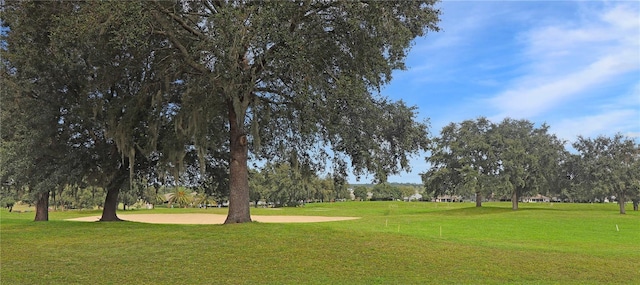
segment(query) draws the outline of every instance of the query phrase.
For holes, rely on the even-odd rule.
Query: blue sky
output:
[[[527,119],[538,124],[547,123],[558,137],[571,142],[579,135],[590,137],[619,133],[640,138],[640,1],[446,1],[437,4],[442,11],[440,31],[416,40],[406,60],[407,70],[394,72],[392,82],[382,90],[383,95],[419,107],[419,119],[430,119],[432,135],[437,135],[446,124],[484,116],[497,123],[504,118]],[[389,182],[422,183],[419,174],[427,169],[424,154],[412,160],[412,172],[389,177]],[[366,183],[371,179],[364,177],[358,182],[351,176],[349,183]]]

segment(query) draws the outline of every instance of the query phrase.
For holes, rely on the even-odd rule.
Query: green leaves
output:
[[[552,135],[547,133],[548,126],[544,125],[537,129],[530,121],[506,119],[499,124],[494,124],[482,117],[473,121],[467,120],[458,124],[452,123],[443,128],[440,137],[434,138],[432,153],[426,160],[432,164],[431,169],[422,175],[426,187],[436,195],[445,194],[481,194],[508,195],[515,194],[516,200],[520,195],[550,192],[549,186],[559,178],[559,163],[564,154],[564,143]]]
[[[492,190],[491,186],[495,185],[494,181],[498,172],[499,158],[493,142],[495,138],[495,125],[482,117],[473,121],[467,120],[458,124],[452,123],[444,127],[441,132],[441,136],[433,139],[431,155],[427,160],[432,166],[428,172],[422,174],[426,186],[434,195],[447,194],[466,194],[470,193],[483,194],[489,194]]]
[[[303,3],[277,1],[264,3],[224,2],[211,7],[205,2],[195,2],[170,9],[163,3],[151,6],[152,13],[159,17],[157,28],[195,71],[209,73],[205,75],[212,88],[195,95],[202,104],[220,98],[230,102],[239,124],[249,134],[254,156],[268,159],[281,158],[294,150],[300,155],[299,160],[314,160],[319,166],[324,165],[329,153],[324,148],[329,147],[335,155],[335,166],[344,164],[343,156],[350,157],[356,173],[373,172],[383,179],[389,174],[410,168],[405,154],[426,148],[426,125],[413,122],[416,109],[377,98],[372,93],[390,80],[391,71],[400,67],[412,39],[430,29],[435,30],[439,12],[432,8],[432,2],[387,2],[355,3],[338,1],[320,2],[311,1]],[[227,115],[224,113],[209,113],[209,117]],[[362,137],[370,135],[374,138],[370,142]],[[338,169],[335,173],[342,173],[345,169]],[[179,113],[191,111],[185,108]]]
[[[640,195],[638,185],[640,178],[640,145],[635,142],[631,139],[620,134],[617,134],[612,137],[599,136],[594,139],[581,137],[572,145],[579,153],[579,161],[576,171],[577,174],[573,183],[580,192],[599,200],[603,200],[609,196],[615,196],[620,205],[620,213],[624,215],[625,211],[624,203],[628,198],[636,198]]]
[[[269,1],[260,3],[241,1],[198,1],[36,2],[9,2],[3,12],[3,22],[11,27],[5,38],[8,48],[3,54],[7,70],[22,99],[34,99],[48,109],[44,112],[31,111],[24,119],[32,117],[34,134],[37,138],[55,138],[54,143],[41,148],[78,162],[65,164],[66,160],[49,160],[52,169],[60,164],[69,165],[79,180],[86,178],[93,183],[121,187],[121,174],[128,172],[130,185],[136,177],[160,181],[171,175],[174,182],[194,172],[206,173],[208,162],[229,157],[221,154],[234,152],[241,165],[246,165],[247,149],[251,149],[254,158],[282,160],[295,153],[295,160],[315,170],[324,169],[331,162],[335,178],[346,176],[348,161],[356,174],[374,173],[379,182],[403,169],[409,169],[408,156],[427,147],[427,124],[415,122],[416,109],[401,102],[391,102],[378,93],[390,80],[393,70],[402,69],[406,53],[414,38],[437,28],[439,12],[433,8],[434,1],[381,1],[368,3],[337,1]],[[230,180],[237,191],[248,191],[244,178]],[[26,158],[32,164],[44,155]],[[19,102],[21,109],[31,103]],[[48,184],[64,183],[63,179]]]
[[[191,203],[194,201],[194,197],[190,193],[183,189],[177,188],[175,192],[174,193],[170,193],[168,201],[170,205],[173,204],[177,204],[181,207],[186,207]],[[200,200],[202,199],[201,197]]]

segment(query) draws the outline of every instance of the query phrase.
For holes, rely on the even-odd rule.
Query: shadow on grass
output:
[[[514,211],[511,207],[505,207],[487,206],[477,207],[473,206],[471,207],[460,208],[454,209],[450,209],[439,211],[433,212],[431,213],[435,215],[450,216],[471,216],[482,215],[497,214],[513,212],[530,211],[557,211],[558,209],[549,208],[529,207],[521,207],[517,210]]]

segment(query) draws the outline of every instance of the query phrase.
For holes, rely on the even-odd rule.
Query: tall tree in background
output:
[[[496,150],[499,161],[498,168],[498,173],[504,193],[511,195],[512,206],[513,210],[518,210],[518,201],[522,195],[538,193],[547,190],[552,181],[562,176],[559,167],[559,162],[564,151],[564,142],[560,140],[554,135],[548,133],[549,126],[545,124],[538,128],[532,123],[526,120],[516,120],[507,118],[496,126],[496,132],[492,144]]]
[[[363,186],[358,186],[353,189],[353,193],[356,199],[361,199],[359,200],[364,201],[368,200],[368,194],[369,190],[367,187]]]
[[[431,164],[431,168],[422,175],[423,182],[428,189],[435,191],[434,195],[449,194],[468,194],[464,192],[474,193],[476,197],[476,207],[481,207],[483,196],[492,192],[490,187],[495,185],[498,161],[492,142],[492,132],[495,126],[487,119],[483,117],[474,120],[466,120],[458,124],[451,123],[443,128],[439,137],[434,139],[430,157],[426,160]]]
[[[384,201],[394,201],[398,199],[403,199],[403,194],[399,188],[386,182],[382,182],[384,183],[379,183],[372,187],[371,191],[372,195],[371,200]]]
[[[584,175],[578,178],[591,189],[597,190],[600,189],[609,196],[614,194],[619,204],[620,214],[626,214],[625,203],[628,198],[637,199],[640,177],[640,146],[631,139],[623,136],[617,133],[615,136],[611,137],[600,136],[594,139],[581,137],[572,145],[578,151],[581,158],[581,162],[580,166]]]
[[[298,200],[307,198],[302,191],[301,174],[293,168],[288,163],[268,164],[263,167],[262,173],[265,179],[265,184],[269,186],[265,196],[268,200],[273,202],[277,206],[289,206],[297,203]]]
[[[336,175],[346,176],[346,158],[350,158],[355,173],[374,172],[382,181],[389,174],[409,168],[407,155],[427,147],[427,125],[415,122],[415,108],[405,106],[402,102],[396,103],[374,94],[390,81],[392,70],[404,68],[403,61],[412,40],[430,30],[436,31],[439,12],[433,8],[434,1],[383,1],[361,2],[335,1],[279,1],[266,2],[202,0],[169,2],[155,1],[149,5],[154,33],[165,37],[180,54],[181,58],[206,85],[207,89],[192,95],[194,101],[207,105],[225,107],[230,155],[230,206],[226,223],[250,222],[248,171],[249,148],[256,157],[272,159],[293,156],[303,164],[321,167],[331,157]],[[219,109],[196,112],[191,108],[180,109],[193,121],[208,117],[221,117]],[[194,131],[202,134],[201,126],[189,125]]]
[[[259,170],[251,169],[249,182],[251,189],[251,199],[257,207],[258,201],[263,200],[276,206],[297,206],[307,201],[324,202],[340,198],[344,198],[348,195],[345,184],[343,189],[336,185],[335,179],[329,175],[323,178],[319,178],[316,173],[305,167],[295,167],[289,162],[281,162],[277,163],[267,163]]]
[[[588,192],[586,183],[580,182],[584,180],[582,170],[580,166],[581,162],[581,157],[577,154],[569,153],[567,152],[561,164],[563,178],[558,184],[559,188],[556,190],[558,195],[563,201],[566,200],[570,202],[585,200],[584,192]]]

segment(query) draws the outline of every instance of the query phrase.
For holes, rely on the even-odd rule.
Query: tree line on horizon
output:
[[[579,202],[604,201],[612,196],[619,203],[621,215],[626,212],[625,203],[632,200],[636,212],[640,201],[640,145],[631,138],[618,133],[610,137],[600,135],[595,138],[578,137],[571,145],[572,151],[566,149],[567,142],[550,133],[547,123],[537,127],[529,120],[516,120],[507,118],[499,123],[494,123],[483,117],[458,123],[450,123],[442,129],[439,136],[433,138],[430,154],[426,159],[431,165],[429,169],[421,174],[424,185],[431,195],[452,195],[475,196],[476,206],[480,207],[487,196],[496,197],[510,197],[513,210],[517,209],[520,198],[526,195],[543,195],[556,197],[562,201]]]

